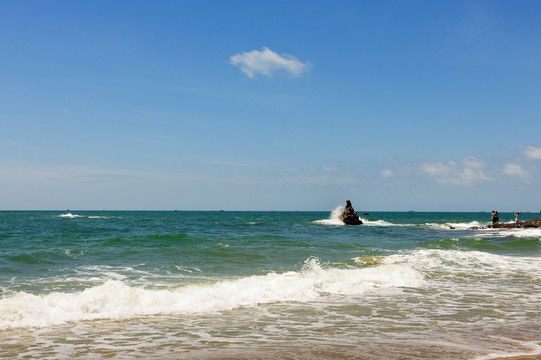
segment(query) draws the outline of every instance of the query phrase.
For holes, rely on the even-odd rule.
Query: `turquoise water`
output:
[[[541,229],[472,229],[490,224],[490,213],[445,213],[375,212],[362,216],[365,225],[353,227],[343,226],[338,219],[339,207],[332,212],[129,212],[113,211],[31,212],[17,211],[0,214],[0,358],[206,358],[279,358],[440,359],[490,359],[498,356],[541,353],[541,272]],[[500,222],[513,221],[513,213],[500,213]],[[539,214],[521,214],[521,221],[537,218]]]

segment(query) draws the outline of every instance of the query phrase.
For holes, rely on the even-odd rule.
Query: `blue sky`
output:
[[[207,1],[0,1],[0,209],[330,210],[350,199],[357,210],[478,211],[540,211],[541,199],[541,1]]]

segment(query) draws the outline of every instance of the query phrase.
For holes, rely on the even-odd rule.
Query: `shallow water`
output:
[[[0,358],[64,359],[69,358],[254,358],[463,359],[489,359],[504,355],[541,354],[541,273],[541,229],[469,229],[490,224],[490,213],[411,213],[381,212],[363,216],[364,226],[350,227],[339,224],[339,207],[332,212],[50,212],[12,212],[0,215]],[[500,214],[501,221],[512,221],[514,214]],[[522,214],[521,220],[534,219],[537,214]]]

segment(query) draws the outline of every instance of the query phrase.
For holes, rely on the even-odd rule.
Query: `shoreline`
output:
[[[488,358],[481,357],[481,359],[500,360],[537,360],[541,359],[541,342],[537,342],[537,345],[540,347],[534,350],[534,349],[531,350],[538,351],[533,353],[529,354],[522,353],[521,355],[508,355],[498,356],[491,358],[486,357]]]

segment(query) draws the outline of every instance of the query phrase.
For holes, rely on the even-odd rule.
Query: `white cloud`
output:
[[[330,166],[323,166],[321,169],[325,172],[334,172],[338,170],[338,168]]]
[[[480,170],[480,169],[484,168],[485,164],[480,160],[474,157],[470,156],[461,161],[463,163],[464,167],[474,169]]]
[[[527,180],[529,178],[530,174],[527,170],[524,170],[519,164],[515,164],[511,163],[506,165],[503,171],[506,175],[523,179]]]
[[[55,166],[49,167],[45,166],[41,167],[34,166],[30,167],[16,166],[18,167],[4,167],[0,166],[3,176],[3,180],[10,182],[18,182],[28,184],[41,184],[60,183],[65,184],[98,183],[108,183],[121,181],[138,176],[134,173],[105,169],[80,166]]]
[[[470,186],[480,182],[487,182],[492,180],[484,173],[483,169],[485,165],[482,161],[473,157],[469,157],[457,162],[451,161],[445,164],[439,162],[425,163],[420,165],[421,172],[428,175],[438,182],[444,184],[451,184],[465,186]]]
[[[381,172],[381,177],[385,178],[389,178],[394,176],[393,172],[389,169],[386,169]]]
[[[225,166],[238,167],[250,167],[259,166],[262,164],[254,163],[246,163],[230,161],[215,160],[211,160],[210,163],[212,164]]]
[[[295,57],[287,54],[280,55],[265,47],[260,51],[256,50],[236,54],[230,57],[230,63],[240,68],[248,77],[253,78],[257,73],[267,76],[271,76],[275,71],[284,70],[295,76],[298,76],[309,68],[310,64],[301,61]]]
[[[531,159],[540,160],[541,160],[541,148],[537,148],[530,146],[528,146],[524,148],[523,147],[522,151],[525,156]]]

